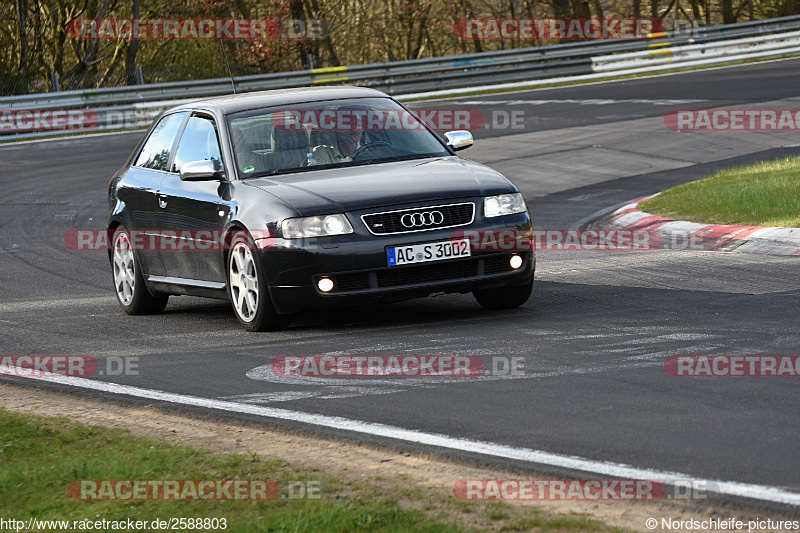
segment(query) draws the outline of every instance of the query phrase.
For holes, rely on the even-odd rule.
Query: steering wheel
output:
[[[383,141],[374,141],[364,145],[356,150],[351,156],[354,161],[360,159],[362,155],[374,149],[384,147],[393,147],[390,143]]]

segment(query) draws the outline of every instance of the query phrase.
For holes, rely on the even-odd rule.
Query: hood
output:
[[[279,198],[293,207],[302,216],[376,208],[425,201],[434,201],[490,195],[516,191],[515,187],[499,173],[481,164],[451,156],[441,158],[395,162],[294,173],[279,176],[247,179],[245,183],[259,188]]]

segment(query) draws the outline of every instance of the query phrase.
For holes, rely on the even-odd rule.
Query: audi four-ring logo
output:
[[[444,216],[439,210],[434,211],[409,213],[405,214],[401,217],[401,222],[404,227],[408,228],[428,226],[441,224],[444,220]]]

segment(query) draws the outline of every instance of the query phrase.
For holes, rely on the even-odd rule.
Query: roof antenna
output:
[[[223,40],[219,39],[218,40],[220,44],[224,55],[226,66],[230,80],[232,85],[233,91],[234,94],[238,94],[237,93],[233,77],[231,71],[227,56],[227,54],[222,41]]]

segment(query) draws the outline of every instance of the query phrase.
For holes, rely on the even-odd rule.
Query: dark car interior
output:
[[[323,130],[317,125],[303,122],[303,124],[293,123],[291,127],[276,127],[275,123],[282,124],[288,110],[265,110],[246,116],[235,116],[230,119],[230,129],[237,170],[243,178],[307,169],[309,163],[307,156],[315,147],[323,145],[337,146],[337,134],[335,129]],[[379,128],[365,129],[360,135],[357,149],[351,160],[340,164],[353,164],[419,156],[442,156],[448,154],[436,137],[417,123],[417,127],[408,129],[396,128],[383,129]],[[374,102],[376,112],[409,113],[395,103],[388,106],[384,100]],[[337,111],[355,109],[362,111],[372,111],[372,107],[360,104],[355,108],[352,103],[324,108]],[[320,111],[319,107],[310,112]]]

